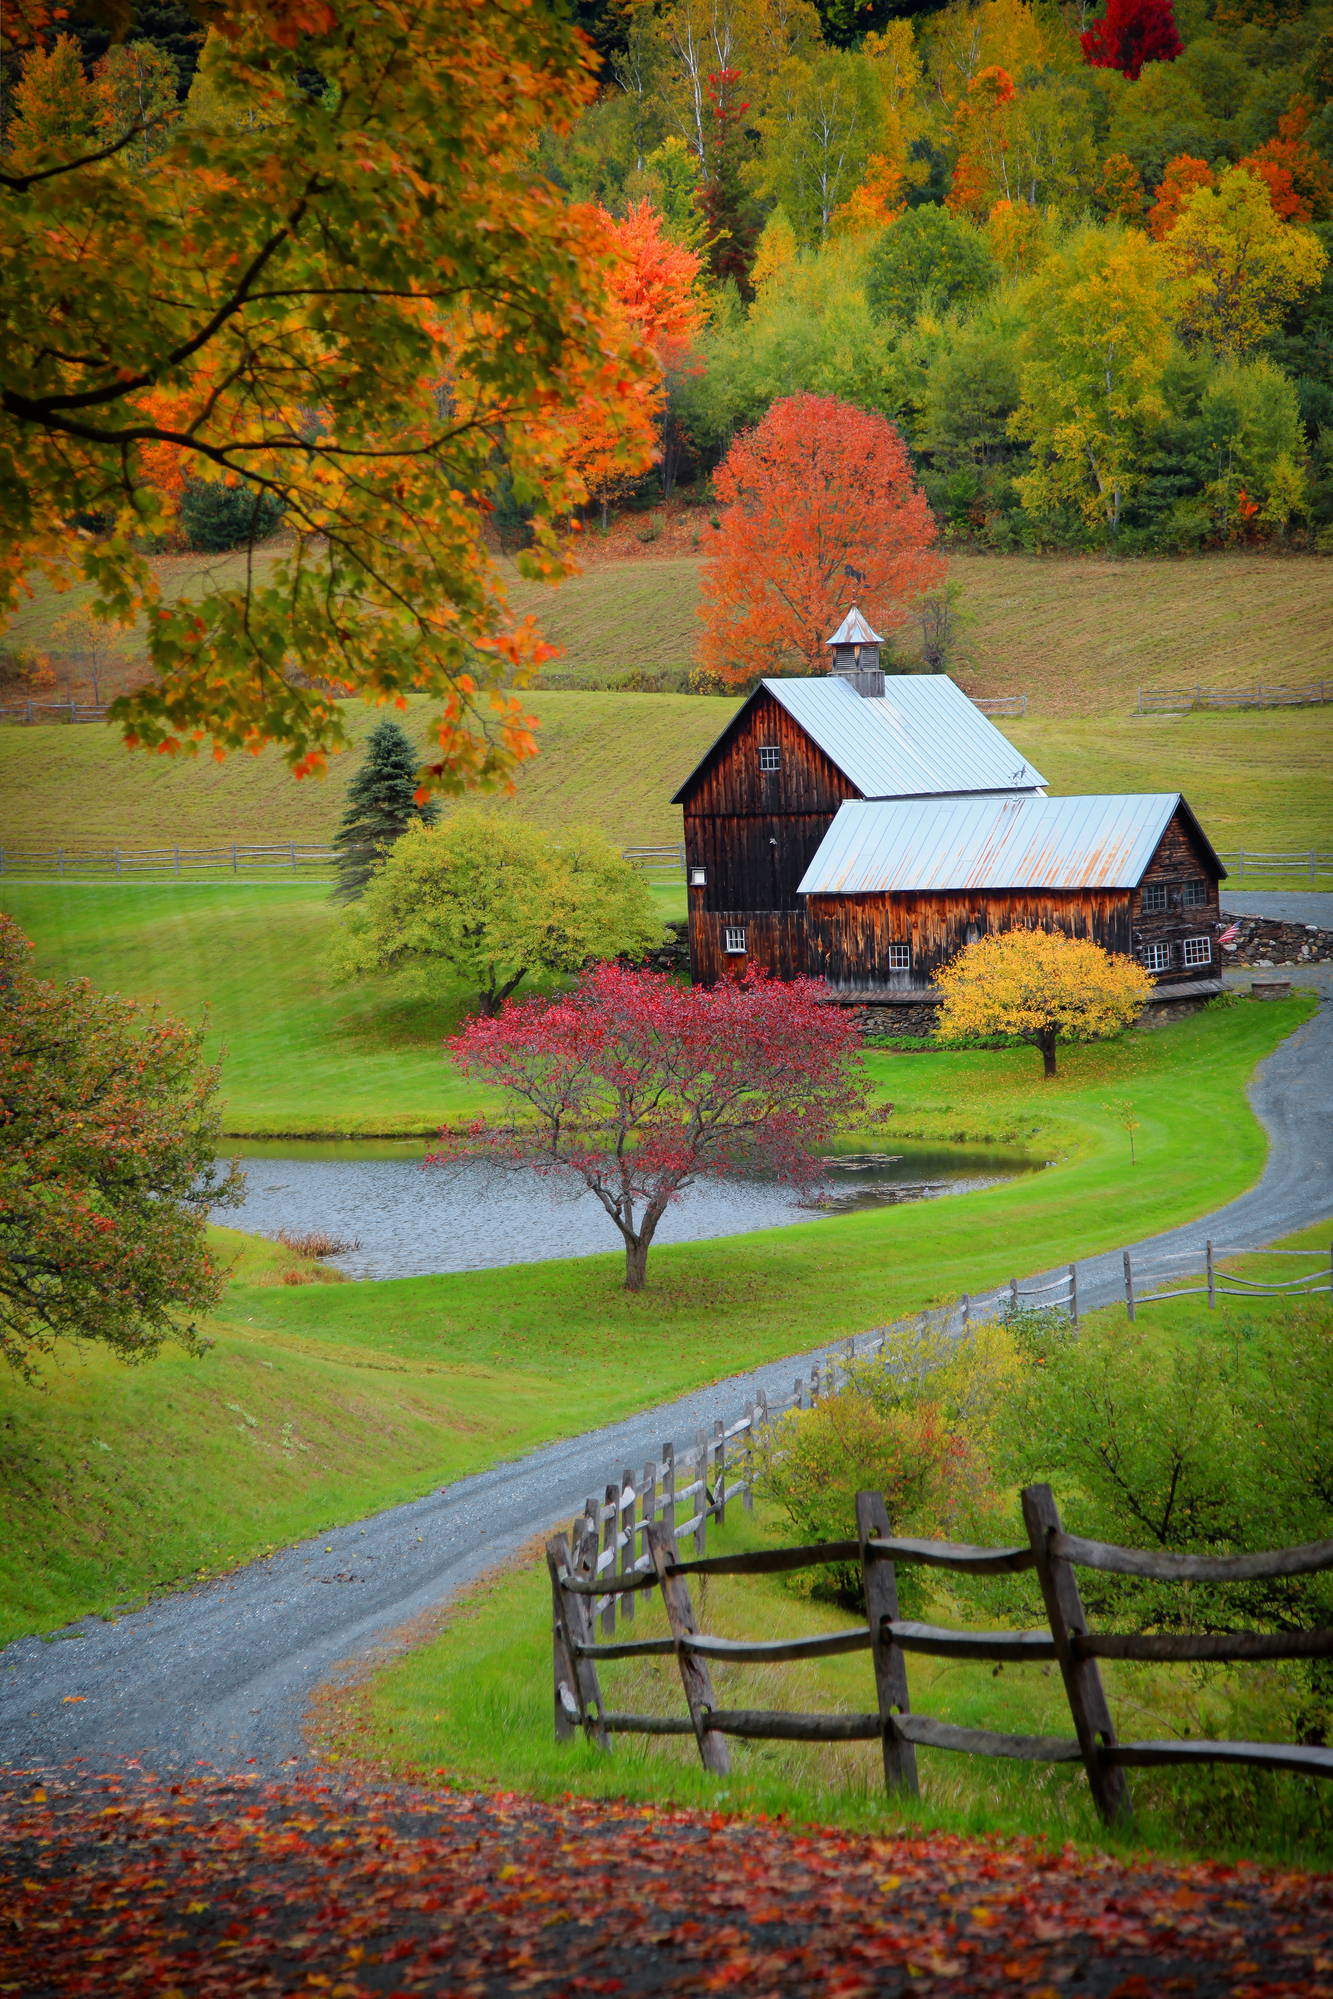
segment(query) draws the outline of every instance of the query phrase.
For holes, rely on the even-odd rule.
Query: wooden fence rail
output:
[[[986,698],[970,697],[974,706],[987,716],[1026,717],[1026,693]]]
[[[1256,678],[1255,682],[1243,687],[1204,687],[1198,682],[1193,688],[1153,689],[1138,687],[1137,714],[1184,713],[1192,709],[1321,705],[1333,698],[1333,681],[1322,678],[1297,686],[1284,685]]]
[[[1333,1777],[1333,1749],[1286,1743],[1205,1740],[1120,1742],[1115,1732],[1096,1663],[1100,1657],[1173,1661],[1305,1658],[1333,1656],[1333,1631],[1193,1633],[1090,1633],[1074,1571],[1078,1567],[1172,1581],[1233,1581],[1312,1573],[1333,1568],[1333,1541],[1236,1556],[1203,1557],[1111,1546],[1064,1533],[1050,1487],[1031,1485],[1021,1495],[1028,1544],[993,1549],[893,1536],[882,1494],[862,1491],[856,1501],[857,1539],[720,1557],[681,1560],[666,1481],[638,1526],[647,1547],[614,1581],[601,1582],[597,1509],[576,1524],[576,1545],[560,1533],[545,1546],[552,1589],[554,1716],[557,1740],[571,1740],[579,1730],[608,1753],[615,1734],[694,1736],[705,1767],[722,1776],[731,1768],[725,1738],[830,1742],[880,1739],[888,1791],[917,1793],[916,1747],[1041,1763],[1083,1763],[1098,1810],[1107,1822],[1127,1820],[1132,1809],[1124,1768],[1214,1761]],[[687,1580],[690,1575],[749,1575],[816,1566],[832,1561],[859,1561],[867,1605],[867,1628],[785,1640],[733,1640],[698,1631]],[[1072,1737],[1039,1737],[957,1726],[911,1712],[906,1660],[913,1655],[1001,1662],[1058,1662],[1074,1729]],[[810,1714],[720,1708],[714,1696],[708,1661],[784,1663],[853,1653],[871,1652],[877,1703],[875,1712]],[[1049,1628],[1037,1631],[959,1631],[899,1618],[895,1565],[911,1561],[966,1575],[1036,1570]],[[687,1716],[608,1712],[602,1701],[596,1662],[672,1655],[678,1660]],[[619,1593],[628,1612],[636,1592],[661,1590],[670,1636],[598,1644],[594,1634],[595,1610]],[[721,1516],[726,1494],[725,1438],[712,1497],[704,1475],[697,1512],[687,1525],[701,1550],[706,1516]],[[707,1469],[708,1456],[702,1436],[690,1469]]]
[[[1333,853],[1316,850],[1290,850],[1279,852],[1266,852],[1249,848],[1241,848],[1218,854],[1221,860],[1236,877],[1238,883],[1243,883],[1247,865],[1251,874],[1270,878],[1276,876],[1313,883],[1326,878],[1333,878]]]
[[[275,871],[298,873],[314,869],[327,873],[338,859],[334,848],[289,840],[265,844],[223,843],[197,849],[176,845],[158,848],[92,848],[60,846],[46,849],[0,845],[0,876],[53,874],[62,879],[132,877],[136,875],[232,874]]]
[[[1333,1242],[1326,1262],[1291,1278],[1268,1282],[1219,1270],[1212,1239],[1207,1240],[1204,1282],[1195,1284],[1180,1283],[1178,1277],[1158,1275],[1148,1278],[1142,1271],[1136,1276],[1129,1248],[1123,1251],[1125,1304],[1129,1320],[1135,1321],[1138,1308],[1175,1298],[1206,1295],[1209,1309],[1215,1309],[1217,1296],[1241,1298],[1310,1296],[1328,1290],[1333,1297]],[[1266,1251],[1254,1253],[1266,1255],[1322,1256],[1322,1251]],[[1144,1283],[1175,1282],[1175,1289],[1143,1291]]]
[[[105,720],[107,713],[105,704],[85,704],[67,700],[63,702],[43,702],[25,699],[17,702],[0,704],[0,721],[28,724],[36,724],[47,720],[66,723],[84,723]]]

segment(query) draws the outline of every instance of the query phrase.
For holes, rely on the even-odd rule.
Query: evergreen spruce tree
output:
[[[378,860],[416,820],[429,827],[438,820],[438,807],[431,801],[420,807],[415,801],[419,759],[407,735],[397,723],[386,718],[377,724],[368,740],[365,756],[350,785],[346,810],[333,844],[338,853],[336,897],[347,901],[362,895]]]

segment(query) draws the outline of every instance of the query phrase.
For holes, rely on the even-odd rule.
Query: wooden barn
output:
[[[1218,991],[1219,883],[1226,872],[1189,807],[1179,793],[863,802],[845,802],[798,886],[806,908],[806,967],[843,995],[906,1001],[928,991],[938,968],[979,935],[1017,928],[1058,930],[1139,959],[1165,996],[1197,997]]]
[[[752,963],[784,979],[807,970],[806,913],[800,885],[841,809],[847,801],[1037,796],[1045,780],[945,675],[885,676],[880,667],[880,640],[854,607],[829,642],[833,666],[829,676],[764,680],[674,796],[683,809],[692,976],[707,985]]]

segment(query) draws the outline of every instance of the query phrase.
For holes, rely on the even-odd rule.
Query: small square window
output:
[[[1146,953],[1146,967],[1151,972],[1169,971],[1171,964],[1171,947],[1169,943],[1153,943],[1148,945]]]
[[[700,888],[706,886],[707,879],[706,868],[702,866],[692,866],[689,871],[689,886]]]
[[[725,950],[727,954],[742,955],[746,953],[746,931],[744,927],[726,926],[724,932]]]
[[[780,748],[776,746],[760,746],[759,751],[759,767],[762,772],[776,772],[780,770]]]
[[[1200,907],[1207,903],[1207,890],[1205,882],[1201,880],[1192,880],[1184,883],[1182,890],[1182,906],[1187,907]]]
[[[909,944],[891,944],[888,948],[888,960],[890,970],[899,971],[910,970],[911,964],[911,949]]]
[[[1184,939],[1183,952],[1185,966],[1205,966],[1211,964],[1211,954],[1210,939],[1205,936]]]
[[[1142,893],[1142,907],[1145,913],[1163,911],[1167,908],[1167,888],[1165,883],[1153,882],[1144,885]]]

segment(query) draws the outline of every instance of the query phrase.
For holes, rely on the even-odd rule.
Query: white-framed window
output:
[[[1144,885],[1142,893],[1142,907],[1145,912],[1159,912],[1167,909],[1167,888],[1164,882],[1151,882]]]
[[[1208,899],[1206,882],[1200,880],[1190,880],[1183,883],[1181,900],[1184,907],[1198,907],[1206,905]]]
[[[707,874],[705,866],[692,866],[689,871],[689,886],[694,887],[705,887],[707,882]]]
[[[780,770],[780,747],[766,745],[759,748],[759,767],[762,772],[776,772]]]
[[[725,950],[727,954],[742,955],[746,953],[746,929],[742,926],[725,926],[724,931]]]
[[[1185,938],[1183,949],[1184,964],[1188,967],[1193,966],[1205,966],[1211,964],[1211,948],[1210,939],[1206,936]]]
[[[1160,972],[1169,970],[1171,965],[1171,946],[1169,942],[1149,943],[1146,952],[1146,968],[1151,972]]]
[[[890,944],[888,948],[889,969],[893,971],[900,971],[911,970],[911,949],[909,944]]]

